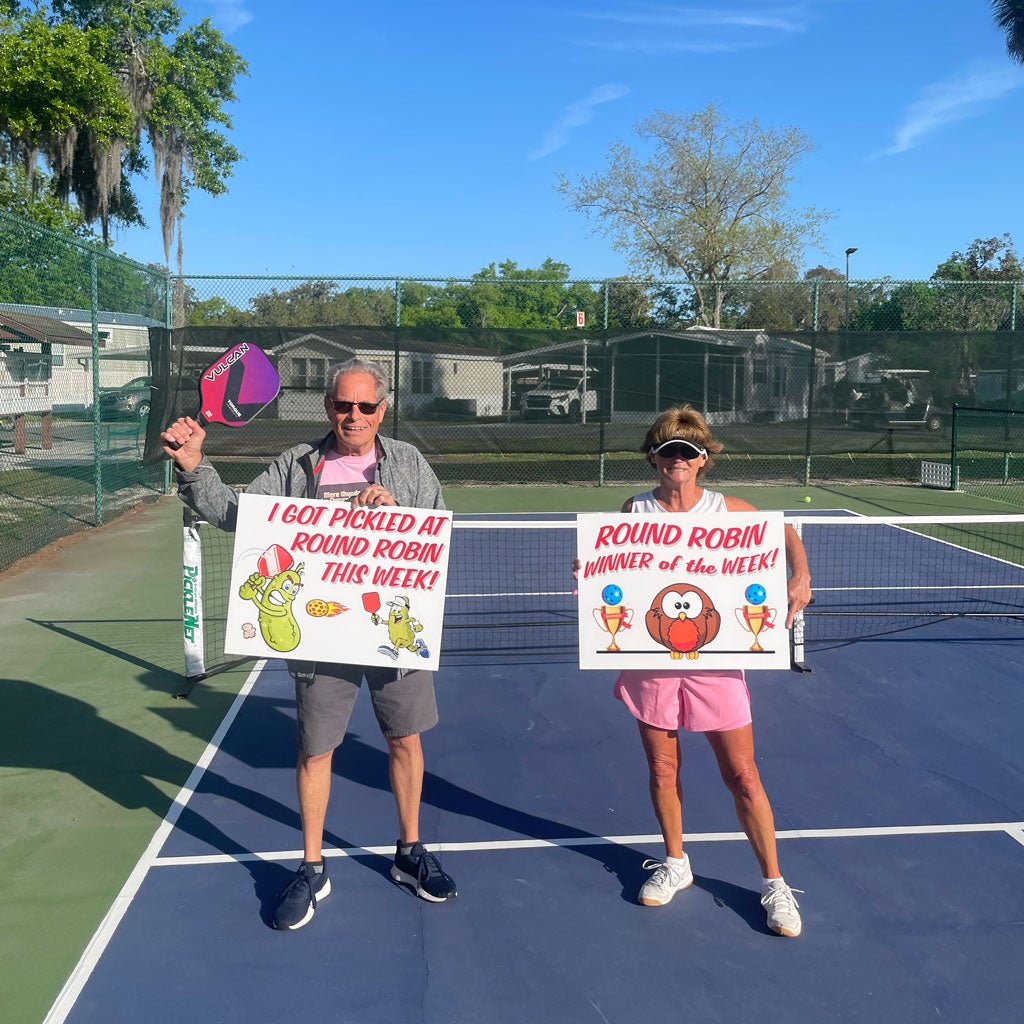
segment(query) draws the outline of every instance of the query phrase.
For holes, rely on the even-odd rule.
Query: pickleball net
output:
[[[1001,623],[1011,636],[1019,637],[1024,623],[1024,515],[857,517],[837,514],[785,517],[804,539],[812,571],[815,599],[798,621],[792,635],[794,666],[804,665],[807,649],[820,642],[865,640],[952,619],[983,619]],[[442,664],[500,659],[576,661],[578,612],[571,566],[576,553],[575,518],[572,514],[454,515],[441,657]],[[190,683],[245,660],[223,654],[233,536],[199,521],[186,508],[183,533],[183,630],[187,679]]]

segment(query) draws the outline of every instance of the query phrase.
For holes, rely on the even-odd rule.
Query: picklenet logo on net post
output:
[[[195,586],[199,573],[199,566],[185,566],[183,574],[183,628],[185,637],[193,643],[196,639],[196,632],[200,625],[196,604]]]

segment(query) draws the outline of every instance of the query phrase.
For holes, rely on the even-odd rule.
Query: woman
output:
[[[614,692],[636,718],[649,769],[651,798],[665,843],[666,860],[644,862],[653,872],[639,892],[639,903],[649,906],[663,906],[694,881],[683,845],[679,729],[705,733],[714,753],[723,779],[733,796],[739,820],[762,870],[762,904],[766,909],[768,926],[779,935],[799,936],[802,925],[797,903],[778,866],[773,815],[755,763],[749,695],[742,670],[667,672],[656,675],[640,670],[626,670],[617,678]],[[713,464],[713,454],[722,450],[700,413],[684,404],[661,413],[647,432],[641,451],[659,476],[654,489],[626,500],[623,513],[710,513],[757,511],[749,502],[704,489],[700,482]],[[793,528],[786,526],[786,551],[789,568],[787,629],[811,598],[810,577],[804,546]]]

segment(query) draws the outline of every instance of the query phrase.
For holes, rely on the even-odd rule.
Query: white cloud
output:
[[[697,53],[726,53],[774,42],[782,35],[790,35],[807,31],[811,18],[808,0],[791,4],[759,7],[755,4],[725,8],[647,4],[634,8],[604,11],[587,11],[580,19],[593,23],[614,26],[614,35],[597,34],[577,41],[580,46],[616,52],[634,52],[646,54]]]
[[[765,11],[690,7],[651,6],[631,11],[589,12],[584,16],[596,20],[660,28],[721,27],[767,29],[785,32],[803,32],[807,26],[802,6],[796,5],[770,9]]]
[[[213,8],[212,22],[225,34],[229,34],[253,20],[253,14],[246,9],[246,0],[207,0],[208,5]]]
[[[573,131],[593,120],[596,115],[596,109],[601,105],[621,98],[628,94],[629,89],[623,85],[613,84],[606,84],[597,87],[584,99],[569,105],[560,119],[547,130],[541,143],[527,158],[532,161],[539,159],[565,146],[569,141]]]
[[[881,155],[895,155],[912,149],[929,136],[950,124],[978,116],[1008,93],[1024,85],[1024,71],[1017,66],[1000,64],[973,65],[958,77],[926,86],[918,98],[908,106],[902,123],[896,132],[892,146],[883,151]]]

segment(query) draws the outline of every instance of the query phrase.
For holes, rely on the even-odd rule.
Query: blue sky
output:
[[[1009,232],[1023,249],[1024,69],[1010,62],[986,0],[707,0],[697,5],[608,0],[544,0],[492,6],[473,0],[360,4],[322,0],[184,0],[189,23],[209,15],[250,64],[250,77],[240,80],[231,139],[245,155],[221,198],[194,193],[185,219],[184,262],[186,273],[467,277],[493,261],[535,267],[548,257],[569,264],[574,278],[600,278],[628,272],[627,260],[583,216],[568,210],[553,186],[559,171],[573,178],[603,169],[610,142],[636,143],[634,123],[659,109],[688,114],[714,102],[731,118],[804,130],[816,148],[798,164],[792,190],[794,204],[832,210],[824,251],[808,250],[802,269],[820,264],[844,270],[846,247],[858,247],[850,262],[851,278],[926,279],[943,260],[975,239]],[[140,261],[163,263],[159,230],[120,230],[115,247]],[[138,183],[147,221],[157,226],[155,184]]]

